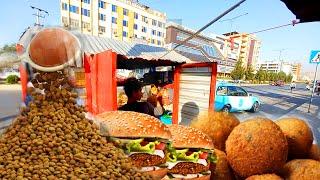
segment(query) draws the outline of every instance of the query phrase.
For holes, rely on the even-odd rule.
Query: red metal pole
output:
[[[211,86],[210,91],[209,108],[209,110],[214,110],[215,95],[216,93],[215,94],[216,88],[217,72],[217,63],[213,63],[211,67],[212,67],[211,77],[211,81],[210,86]]]
[[[175,70],[174,71],[174,87],[173,104],[173,111],[172,120],[172,124],[178,124],[179,105],[180,83],[181,68],[182,70],[181,66],[176,66]]]

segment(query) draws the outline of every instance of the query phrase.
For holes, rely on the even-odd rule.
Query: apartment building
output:
[[[255,35],[244,33],[233,32],[224,34],[226,36],[230,38],[231,43],[233,43],[236,41],[234,40],[239,40],[240,44],[240,49],[239,58],[243,63],[244,67],[247,67],[251,65],[252,67],[256,67],[256,65],[258,61],[260,52],[261,42]]]
[[[136,41],[163,47],[166,31],[165,27],[166,19],[166,14],[152,9],[146,6],[140,4],[136,1],[122,0],[61,0],[60,3],[62,25],[67,28],[74,30],[78,30],[84,33],[111,38],[113,38],[124,41],[132,42]]]
[[[262,69],[263,70],[270,72],[278,73],[282,71],[283,72],[288,75],[291,74],[293,75],[293,79],[295,80],[299,79],[301,72],[301,63],[299,66],[299,63],[292,63],[280,61],[267,61],[259,63],[258,63],[256,67],[256,70]]]
[[[302,64],[300,63],[295,63],[293,64],[292,65],[292,73],[295,79],[298,80],[302,79],[302,74],[301,76],[302,70]]]

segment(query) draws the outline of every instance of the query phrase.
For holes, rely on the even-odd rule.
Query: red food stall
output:
[[[75,58],[73,63],[68,62],[68,68],[82,68],[85,75],[86,104],[88,111],[94,115],[108,111],[117,110],[117,69],[131,69],[153,68],[161,66],[167,66],[174,67],[174,81],[173,85],[174,89],[173,116],[173,123],[175,124],[183,121],[184,118],[190,120],[194,115],[209,108],[213,108],[214,103],[216,78],[217,72],[217,64],[213,62],[195,62],[177,52],[173,51],[162,57],[168,50],[161,47],[156,47],[144,44],[130,43],[108,38],[98,37],[75,32],[65,31],[65,33],[71,33],[80,43],[81,58]],[[18,43],[20,51],[25,55],[21,58],[27,58],[23,61],[30,61],[29,56],[28,47],[32,40],[29,36],[35,36],[38,31],[32,33],[28,32],[23,35],[21,39],[27,39]],[[46,56],[46,50],[42,49],[43,56]],[[23,90],[24,92],[26,84],[22,83]],[[49,45],[51,50],[55,45]],[[25,75],[23,69],[20,75]],[[45,41],[49,44],[51,41]]]

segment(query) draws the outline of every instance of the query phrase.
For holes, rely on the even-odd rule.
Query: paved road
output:
[[[290,86],[277,87],[268,85],[252,86],[244,86],[245,89],[254,96],[259,97],[262,102],[260,112],[256,113],[250,113],[244,112],[235,114],[242,121],[255,117],[260,116],[269,118],[273,120],[276,120],[283,117],[297,117],[302,119],[306,121],[311,127],[315,137],[315,143],[320,143],[320,96],[315,95],[310,109],[310,113],[308,113],[308,108],[310,97],[310,91],[305,90],[305,85],[301,84],[291,93],[289,87]]]

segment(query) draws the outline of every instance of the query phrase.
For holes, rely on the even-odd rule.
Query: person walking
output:
[[[291,94],[293,90],[294,89],[296,88],[296,85],[294,81],[290,84]]]

